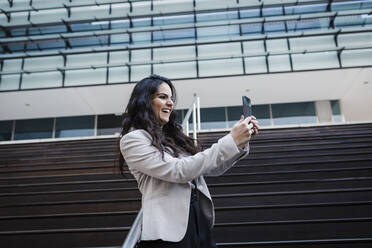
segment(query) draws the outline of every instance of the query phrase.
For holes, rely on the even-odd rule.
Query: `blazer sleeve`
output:
[[[221,174],[233,165],[236,160],[247,154],[246,149],[240,150],[236,145],[231,135],[229,134],[219,139],[217,143],[213,144],[210,148],[191,156],[176,158],[165,152],[163,159],[161,152],[151,144],[152,139],[150,135],[146,130],[138,129],[128,133],[121,138],[120,147],[122,154],[129,168],[134,169],[150,176],[166,181],[178,183],[186,183],[204,174],[213,175]]]

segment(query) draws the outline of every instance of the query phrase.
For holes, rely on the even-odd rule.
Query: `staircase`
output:
[[[357,124],[353,125],[324,126],[300,128],[264,129],[251,143],[251,154],[244,160],[240,161],[223,176],[206,178],[216,207],[216,221],[214,236],[220,248],[246,247],[303,248],[329,248],[372,247],[372,124]],[[120,247],[140,207],[140,196],[136,183],[130,174],[126,174],[124,179],[114,168],[116,156],[116,139],[101,139],[6,145],[0,145],[0,247]],[[202,133],[198,136],[206,148],[226,133]]]

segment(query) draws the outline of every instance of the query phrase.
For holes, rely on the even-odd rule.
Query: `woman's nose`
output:
[[[167,105],[172,106],[174,105],[174,103],[172,99],[170,98],[169,98],[166,103]]]
[[[166,104],[169,106],[173,106],[174,104],[172,100],[170,99],[169,99]]]

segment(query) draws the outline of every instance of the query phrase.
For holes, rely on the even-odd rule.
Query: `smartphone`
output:
[[[245,118],[252,115],[252,109],[251,102],[250,98],[246,96],[242,96],[243,108],[243,112],[244,118]]]

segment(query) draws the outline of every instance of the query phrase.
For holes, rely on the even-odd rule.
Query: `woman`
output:
[[[176,121],[176,115],[173,110],[175,102],[175,88],[169,79],[156,75],[151,75],[137,83],[132,93],[126,109],[120,143],[120,147],[122,156],[121,167],[122,172],[124,159],[130,171],[136,179],[142,195],[142,201],[143,215],[141,241],[138,247],[187,247],[194,248],[203,247],[207,248],[216,247],[211,230],[214,223],[214,210],[212,200],[206,184],[203,175],[220,175],[228,169],[238,160],[248,154],[248,143],[252,135],[258,133],[258,125],[254,117],[242,118],[232,129],[230,133],[222,138],[210,148],[202,151],[200,146],[195,146],[193,139],[183,134],[181,127]]]

